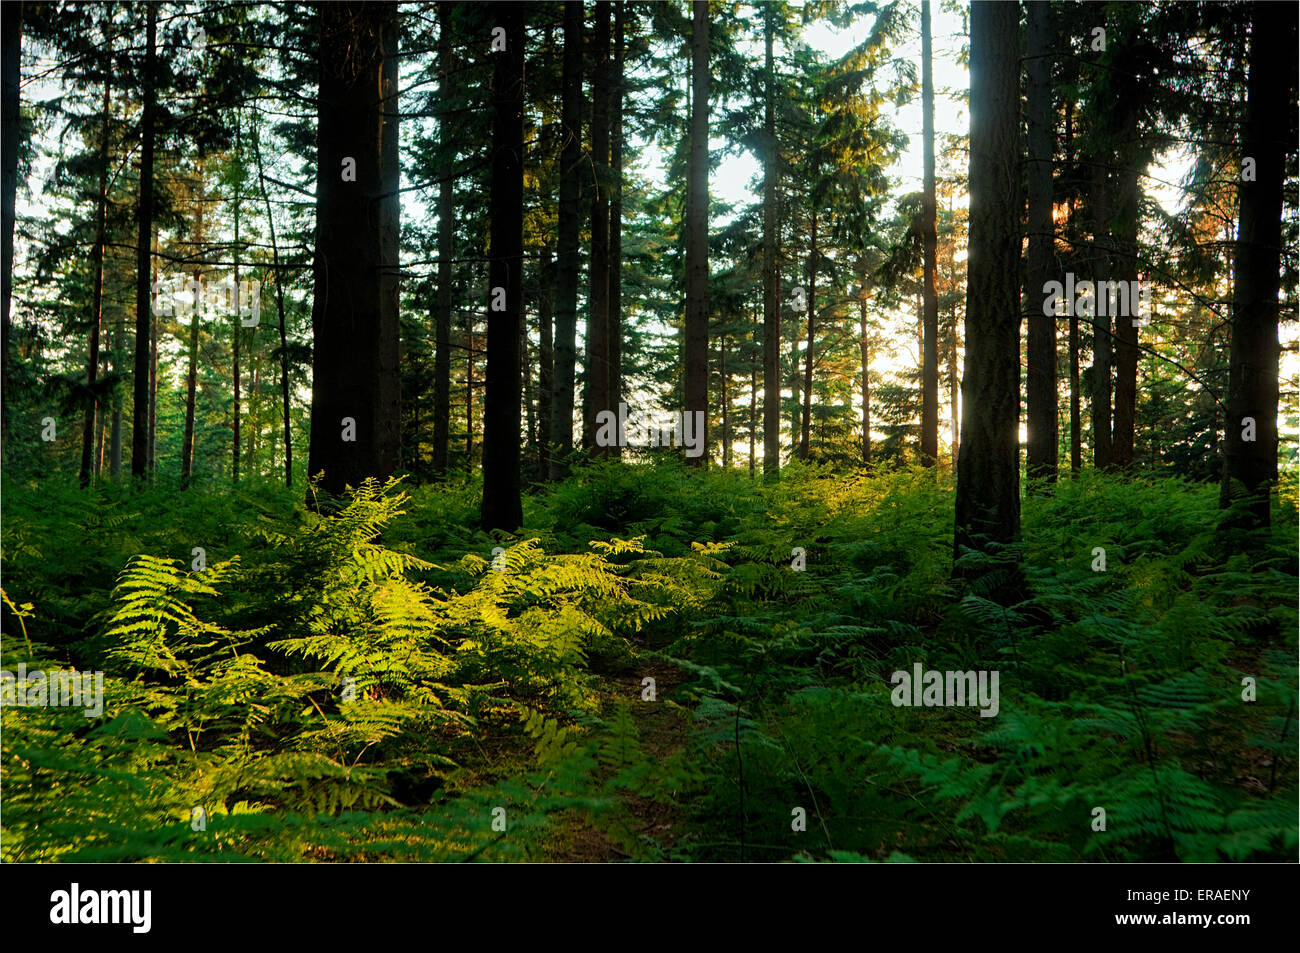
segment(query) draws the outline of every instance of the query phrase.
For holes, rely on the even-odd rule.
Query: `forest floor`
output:
[[[789,468],[777,486],[666,464],[593,466],[526,498],[525,528],[516,538],[488,537],[477,529],[477,485],[367,487],[348,507],[323,518],[271,483],[197,493],[6,479],[3,507],[4,669],[103,671],[103,714],[42,704],[3,707],[4,860],[539,860],[543,861],[1286,860],[1296,851],[1297,564],[1294,481],[1276,504],[1273,530],[1241,539],[1221,528],[1216,488],[1173,479],[1131,479],[1088,472],[1023,500],[1023,543],[999,556],[964,555],[969,581],[952,581],[952,476],[944,471]],[[998,712],[899,704],[891,672],[1000,672]],[[1029,593],[1010,603],[1000,580],[1018,564]]]

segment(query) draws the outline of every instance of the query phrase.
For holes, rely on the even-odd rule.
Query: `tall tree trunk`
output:
[[[546,481],[549,474],[550,448],[553,437],[551,414],[551,406],[554,383],[553,300],[553,283],[554,279],[551,247],[549,241],[543,246],[540,269],[539,308],[539,378],[537,394],[538,434],[538,463],[540,480]]]
[[[1277,419],[1279,388],[1278,298],[1282,244],[1281,219],[1288,147],[1286,113],[1296,89],[1296,68],[1289,56],[1295,45],[1294,11],[1286,6],[1252,3],[1251,44],[1246,113],[1241,156],[1255,159],[1255,178],[1239,182],[1239,222],[1233,275],[1232,322],[1220,506],[1226,508],[1241,499],[1247,502],[1238,524],[1247,527],[1269,526],[1272,486],[1276,480],[1278,444]],[[1285,81],[1277,70],[1285,68]]]
[[[938,304],[935,282],[937,244],[934,137],[934,89],[932,69],[930,0],[922,0],[921,9],[922,43],[923,154],[922,239],[923,248],[922,421],[920,443],[920,462],[926,466],[934,466],[938,457]]]
[[[1077,310],[1071,307],[1069,320],[1070,404],[1070,436],[1071,474],[1078,474],[1082,468],[1082,435],[1080,377],[1080,342]],[[1074,160],[1073,129],[1074,102],[1072,97],[1066,99],[1064,139],[1065,166],[1071,183],[1077,181],[1077,171]],[[1078,224],[1075,217],[1075,202],[1072,190],[1067,203],[1066,221],[1068,232],[1068,243],[1070,248],[1077,248],[1078,234]]]
[[[610,210],[608,298],[608,384],[610,406],[616,409],[623,397],[622,358],[622,254],[623,124],[625,85],[624,67],[625,49],[625,15],[629,5],[618,1],[614,6],[614,44],[613,81],[611,85]],[[622,457],[622,448],[616,444],[607,451],[611,456]]]
[[[280,368],[285,480],[286,488],[292,488],[292,447],[290,413],[291,409],[290,396],[289,367],[283,287],[274,218],[268,192],[266,188],[263,163],[260,151],[260,138],[256,125],[254,129],[253,143],[261,193],[266,207],[272,250],[280,348]]]
[[[1019,534],[1018,434],[1020,201],[1017,164],[1018,120],[1019,8],[1014,4],[977,0],[971,4],[970,85],[970,216],[964,371],[962,383],[962,426],[955,513],[955,553],[966,547],[985,550],[990,542],[1009,543]]]
[[[92,254],[94,271],[91,312],[91,327],[87,367],[88,385],[92,392],[96,383],[100,358],[100,338],[103,308],[104,255],[108,198],[109,149],[111,86],[106,76],[103,86],[100,165],[99,184],[97,194],[96,237]],[[88,487],[92,476],[98,402],[98,398],[87,404],[84,415],[82,453],[79,478],[81,487]]]
[[[0,449],[7,448],[9,437],[9,404],[12,382],[10,370],[11,308],[16,211],[17,173],[20,115],[20,67],[23,2],[14,2],[0,5],[0,24],[3,36],[3,66],[0,70],[0,181],[0,239],[3,243],[0,266],[0,294],[3,298],[3,323],[0,329]]]
[[[867,270],[865,258],[860,257],[858,262],[859,270],[859,312],[860,350],[862,385],[861,440],[862,456],[864,465],[871,465],[872,451],[870,432],[870,353],[868,333]]]
[[[473,469],[474,418],[473,414],[474,368],[475,322],[476,316],[472,301],[466,311],[466,333],[468,341],[466,357],[466,471]]]
[[[199,342],[199,332],[202,310],[201,297],[196,291],[193,311],[191,316],[184,427],[181,467],[181,489],[189,488],[192,480],[197,376],[197,365]],[[200,287],[202,271],[197,268],[194,275],[195,285]],[[201,234],[201,211],[199,215],[200,223],[196,229],[196,236]],[[202,207],[201,196],[198,207]],[[200,184],[203,175],[200,171]]]
[[[438,204],[438,287],[434,317],[435,339],[432,463],[435,478],[445,477],[448,465],[450,418],[450,355],[451,315],[453,303],[452,270],[455,225],[453,219],[454,183],[450,176],[444,176],[440,184]],[[452,77],[457,67],[451,33],[452,3],[440,3],[438,7],[439,36],[438,43],[438,61],[442,76],[439,89],[439,102],[442,115],[439,121],[439,143],[444,163],[449,164],[455,148],[454,137],[449,116],[452,106]]]
[[[709,167],[708,153],[710,80],[709,73],[709,25],[707,0],[696,0],[693,4],[692,55],[692,94],[686,241],[685,382],[685,412],[692,414],[702,414],[703,426],[700,438],[707,451],[708,405],[708,347],[709,297],[708,231],[709,209],[708,181]],[[692,465],[702,465],[707,459],[707,453],[685,459]]]
[[[732,455],[730,443],[730,397],[728,385],[727,356],[727,339],[725,333],[720,340],[720,363],[719,374],[720,378],[722,422],[722,446],[723,468],[730,469]]]
[[[1051,50],[1055,40],[1050,3],[1026,3],[1028,49],[1026,63],[1027,85],[1026,101],[1029,157],[1027,173],[1028,213],[1027,220],[1028,242],[1025,297],[1027,328],[1026,360],[1027,476],[1055,482],[1057,462],[1056,316],[1043,314],[1043,296],[1046,283],[1055,279],[1054,226],[1052,217],[1054,116],[1051,81]]]
[[[398,51],[397,3],[327,3],[318,8],[320,35],[320,86],[318,104],[317,223],[313,312],[314,342],[309,474],[323,474],[319,487],[334,496],[370,477],[386,479],[396,467],[400,442],[398,279],[399,182],[397,57]]]
[[[194,300],[190,320],[189,354],[186,385],[186,397],[181,465],[181,489],[189,488],[192,480],[199,335],[202,313],[202,298],[200,293],[202,277],[202,270],[196,268],[194,275]],[[197,195],[195,199],[196,217],[194,232],[195,244],[201,246],[205,238],[203,219],[205,199],[204,167],[200,160],[197,171]]]
[[[799,456],[801,460],[808,460],[809,447],[815,340],[816,308],[816,281],[819,250],[818,243],[818,216],[815,198],[811,205],[808,316],[808,329],[803,386],[802,417],[800,431]],[[816,184],[820,171],[818,163],[814,160],[812,180]]]
[[[554,381],[551,414],[555,450],[550,462],[549,475],[552,480],[560,479],[567,474],[567,459],[573,449],[574,386],[576,352],[576,321],[579,272],[579,242],[581,221],[580,198],[582,101],[582,61],[583,7],[582,3],[565,3],[564,8],[564,54],[562,76],[560,187],[557,224],[557,270],[556,277]]]
[[[240,354],[241,350],[241,319],[236,308],[232,325],[233,331],[233,363],[232,482],[238,485],[241,469],[241,419],[242,415]],[[234,240],[231,250],[233,263],[232,278],[237,299],[239,283],[240,225],[240,197],[238,185],[235,185],[233,197]],[[237,162],[240,152],[240,115],[236,109],[235,120],[235,154]]]
[[[133,384],[132,477],[140,481],[146,477],[149,451],[150,359],[151,330],[153,323],[151,309],[151,265],[153,201],[154,131],[155,116],[156,26],[157,7],[149,4],[147,15],[141,123],[141,155],[137,219],[138,225],[136,273],[136,310]]]
[[[149,367],[148,445],[148,471],[151,482],[156,471],[156,437],[158,369],[158,321],[156,316],[151,322],[150,334]],[[152,284],[156,284],[159,279],[157,253],[157,239],[155,235],[154,246],[153,277]]]
[[[121,474],[123,442],[122,426],[123,420],[123,402],[120,394],[114,396],[112,410],[109,454],[110,458],[110,478],[115,481],[119,479]],[[113,352],[113,371],[119,370],[119,363],[125,347],[125,308],[118,308],[114,329]]]
[[[591,128],[591,161],[594,180],[590,212],[590,243],[586,370],[586,385],[583,404],[583,446],[599,457],[607,452],[595,445],[596,415],[603,410],[618,410],[610,407],[608,344],[609,332],[609,154],[610,132],[610,0],[597,0],[594,7],[595,22],[592,48],[595,76],[593,87]]]
[[[1094,466],[1099,469],[1110,469],[1113,463],[1111,424],[1111,328],[1109,310],[1095,290],[1110,277],[1109,248],[1109,225],[1110,221],[1109,186],[1106,165],[1110,161],[1109,152],[1092,156],[1091,200],[1093,215],[1093,336],[1092,425]]]
[[[758,357],[761,353],[759,346],[760,333],[758,321],[758,309],[755,305],[752,309],[751,335],[750,380],[751,386],[749,416],[749,475],[751,480],[756,476],[756,448],[757,426]]]
[[[1130,289],[1137,287],[1141,202],[1139,120],[1138,112],[1132,108],[1122,109],[1119,141],[1126,145],[1120,149],[1119,200],[1117,223],[1115,277]],[[1115,315],[1115,363],[1116,367],[1112,439],[1112,463],[1116,468],[1128,470],[1133,461],[1136,411],[1139,302],[1129,295],[1127,314]],[[1121,98],[1130,103],[1136,100],[1138,90],[1130,88],[1130,93]]]
[[[487,366],[484,417],[483,488],[481,523],[483,530],[517,531],[523,520],[520,484],[520,391],[519,336],[522,323],[524,95],[525,6],[511,1],[495,7],[497,21],[505,30],[506,50],[492,53],[495,61],[492,93],[494,120],[491,163],[489,281],[494,301],[488,317]],[[496,289],[504,289],[504,309],[496,310]]]
[[[779,275],[777,269],[777,185],[779,156],[775,125],[774,12],[770,6],[764,6],[765,72],[763,226],[763,294],[764,322],[763,326],[764,454],[764,481],[771,482],[778,480],[780,473],[780,382],[779,377],[780,351]]]

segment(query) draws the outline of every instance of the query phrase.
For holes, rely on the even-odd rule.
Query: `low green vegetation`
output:
[[[90,717],[80,706],[6,704],[3,710],[4,861],[435,860],[1252,861],[1293,859],[1297,846],[1295,497],[1284,490],[1270,538],[1246,550],[1218,531],[1217,486],[1083,474],[1024,500],[1022,547],[962,581],[952,576],[952,479],[919,469],[842,474],[792,465],[777,486],[668,464],[593,466],[527,499],[523,533],[495,539],[473,529],[478,486],[366,485],[345,507],[319,514],[269,483],[218,493],[6,481],[4,500],[4,669],[103,671],[103,711]],[[974,707],[895,706],[891,674],[923,669],[999,671],[1000,701],[995,718]],[[1013,577],[1023,599],[1003,598]]]

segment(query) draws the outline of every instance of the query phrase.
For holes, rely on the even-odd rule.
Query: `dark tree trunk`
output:
[[[1126,145],[1121,151],[1117,224],[1115,276],[1130,289],[1137,287],[1139,242],[1142,197],[1141,186],[1139,115],[1134,108],[1122,109],[1119,140]],[[1129,469],[1133,463],[1136,411],[1139,303],[1130,294],[1127,313],[1115,315],[1115,385],[1112,436],[1112,463],[1115,468]],[[1121,98],[1131,104],[1140,93],[1130,87]]]
[[[614,52],[611,118],[610,170],[611,174],[609,244],[608,310],[609,400],[612,408],[617,408],[622,398],[623,389],[622,372],[622,259],[623,121],[625,86],[624,67],[625,45],[625,14],[629,5],[619,2],[614,4]],[[623,448],[616,446],[609,448],[610,456],[621,457]]]
[[[1101,298],[1096,292],[1101,283],[1108,281],[1110,276],[1109,247],[1109,224],[1110,220],[1109,187],[1106,165],[1110,160],[1108,153],[1092,155],[1091,199],[1093,215],[1093,278],[1094,284],[1093,307],[1093,346],[1092,421],[1094,467],[1108,470],[1112,465],[1111,404],[1111,373],[1112,353],[1109,308],[1103,308]]]
[[[955,552],[964,547],[987,549],[989,542],[1011,543],[1019,534],[1018,436],[1020,199],[1017,167],[1019,30],[1017,4],[978,1],[971,4],[970,99],[970,220],[964,368],[962,384],[962,425],[955,514]]]
[[[548,479],[551,442],[553,438],[551,415],[554,370],[553,319],[553,282],[554,278],[551,248],[549,242],[543,246],[539,272],[540,280],[538,309],[539,313],[539,378],[537,394],[538,434],[538,463],[540,479],[544,481]]]
[[[818,243],[818,216],[815,198],[811,205],[809,278],[807,346],[805,356],[805,370],[803,384],[802,416],[800,428],[799,457],[802,461],[808,459],[811,419],[811,404],[814,362],[816,313],[816,281],[819,250]],[[814,162],[812,180],[816,182],[820,171],[818,165]]]
[[[94,271],[91,312],[91,327],[87,368],[89,389],[93,390],[97,380],[100,357],[100,341],[103,305],[104,253],[108,200],[109,146],[111,94],[107,77],[104,82],[102,106],[100,173],[97,195],[96,238],[92,254]],[[79,479],[82,487],[88,486],[92,478],[98,399],[86,406],[83,424],[82,454]]]
[[[450,335],[453,300],[452,275],[452,260],[454,253],[454,229],[453,213],[454,181],[445,175],[440,185],[438,204],[438,284],[434,320],[435,337],[432,464],[435,478],[445,477],[448,465],[450,414]],[[443,113],[439,127],[439,142],[444,163],[450,163],[455,147],[449,114],[452,107],[452,77],[457,67],[451,35],[452,4],[447,3],[438,4],[439,34],[438,61],[442,76],[439,91],[440,108]]]
[[[1043,288],[1056,277],[1052,209],[1053,187],[1053,137],[1054,121],[1051,80],[1051,50],[1055,39],[1050,3],[1026,3],[1028,49],[1026,63],[1027,85],[1026,99],[1029,158],[1027,173],[1028,230],[1028,257],[1025,288],[1027,331],[1026,358],[1027,476],[1055,482],[1057,463],[1056,317],[1043,314]]]
[[[777,185],[779,153],[775,127],[774,13],[769,6],[765,6],[765,79],[763,225],[763,297],[764,319],[763,325],[764,453],[764,481],[778,481],[780,472],[780,350],[779,277],[777,267]]]
[[[20,59],[23,4],[19,1],[0,5],[0,23],[2,27],[3,61],[0,100],[0,223],[0,239],[3,243],[0,276],[3,311],[3,323],[0,329],[0,447],[7,447],[9,436],[9,403],[12,380],[10,372],[11,307],[16,209],[17,173],[20,115]]]
[[[861,441],[863,465],[871,465],[872,451],[870,433],[870,352],[868,335],[867,280],[867,271],[865,259],[859,259],[859,320],[862,385]]]
[[[722,452],[724,468],[730,468],[732,454],[730,444],[730,395],[728,383],[727,356],[727,342],[725,334],[720,341],[720,366],[719,370],[721,394],[720,394],[722,422]]]
[[[484,419],[482,529],[489,531],[497,529],[513,532],[523,523],[520,480],[520,393],[519,336],[522,323],[523,209],[523,151],[525,4],[503,3],[495,8],[497,21],[505,30],[506,50],[493,53],[494,65],[492,97],[494,114],[490,200],[489,288],[493,289],[494,302],[489,310]],[[504,309],[496,310],[496,289],[504,289]]]
[[[398,20],[396,3],[328,3],[319,7],[320,49],[320,85],[318,107],[317,223],[313,317],[314,345],[309,474],[322,474],[320,489],[334,496],[370,477],[386,480],[397,464],[400,442],[398,275],[399,189],[397,72]],[[355,161],[355,181],[344,181],[345,159]],[[352,421],[354,440],[345,440],[344,418]]]
[[[1279,371],[1278,300],[1282,244],[1281,223],[1289,124],[1283,119],[1296,91],[1296,66],[1290,56],[1295,46],[1294,9],[1282,4],[1252,3],[1251,45],[1246,114],[1241,155],[1255,160],[1255,179],[1239,182],[1240,207],[1236,254],[1233,271],[1232,324],[1220,507],[1245,499],[1247,505],[1239,523],[1247,528],[1269,526],[1272,486],[1277,476]],[[1253,419],[1253,435],[1246,420]]]
[[[576,355],[576,321],[579,272],[579,244],[581,220],[580,195],[581,155],[583,4],[567,2],[564,6],[564,56],[562,76],[560,187],[557,224],[557,261],[555,307],[554,380],[551,409],[551,423],[555,448],[550,461],[549,476],[552,480],[561,479],[567,472],[567,459],[573,449],[574,384]]]
[[[709,303],[708,225],[709,213],[708,178],[708,125],[710,89],[708,4],[702,0],[693,2],[691,137],[689,158],[686,251],[685,372],[685,411],[692,414],[703,413],[703,446],[707,449],[708,405],[708,337]],[[691,464],[700,466],[708,459],[707,453],[685,459]]]
[[[292,456],[290,387],[285,308],[274,218],[265,180],[259,137],[255,127],[253,141],[261,192],[266,209],[272,250],[280,348],[280,368],[285,480],[287,489],[292,487]]]
[[[921,9],[922,43],[923,152],[923,185],[921,226],[923,251],[922,303],[923,307],[922,360],[922,414],[920,444],[920,462],[926,466],[936,465],[938,454],[938,304],[935,282],[937,244],[934,139],[934,97],[932,69],[930,0],[922,0]]]
[[[136,313],[133,382],[132,477],[143,481],[147,472],[149,451],[150,359],[151,332],[153,323],[151,309],[151,261],[153,198],[156,44],[156,7],[150,4],[147,15],[141,123],[141,157],[137,219],[138,225],[136,272]]]
[[[181,489],[191,486],[192,476],[195,424],[195,415],[197,380],[197,368],[201,314],[201,300],[199,295],[195,294],[194,308],[191,314],[185,412],[181,467]],[[196,238],[201,241],[202,228],[200,211],[198,225],[196,229]],[[199,208],[202,208],[202,175],[200,171],[200,189]],[[194,276],[196,284],[201,282],[201,270],[196,270]]]
[[[610,405],[609,378],[609,162],[611,87],[610,52],[610,1],[598,0],[594,7],[595,22],[592,48],[595,75],[590,133],[591,137],[591,160],[594,179],[590,215],[590,244],[586,369],[586,379],[583,404],[583,446],[598,456],[606,454],[606,450],[595,446],[596,415],[603,410],[618,410]]]
[[[1069,320],[1070,429],[1071,474],[1078,474],[1082,468],[1082,437],[1080,375],[1080,344],[1078,315],[1076,310],[1071,308]],[[1077,181],[1073,145],[1073,121],[1074,103],[1072,98],[1066,101],[1064,139],[1065,164],[1071,184]],[[1078,243],[1078,224],[1075,217],[1075,204],[1072,192],[1068,202],[1066,219],[1068,232],[1068,247],[1075,248]]]

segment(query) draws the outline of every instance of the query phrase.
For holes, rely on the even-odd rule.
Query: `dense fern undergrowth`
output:
[[[738,474],[692,473],[668,464],[593,466],[529,498],[520,536],[495,540],[476,530],[477,486],[366,485],[348,504],[322,516],[271,484],[210,493],[6,482],[3,503],[4,669],[103,671],[103,712],[65,705],[3,707],[3,859],[7,861],[459,861],[463,860],[1250,861],[1295,859],[1297,847],[1296,501],[1285,489],[1269,540],[1230,546],[1218,531],[1217,486],[1086,473],[1024,499],[1019,596],[1008,600],[1005,564],[952,581],[951,476],[919,470],[842,473],[792,466],[769,488]],[[891,673],[924,669],[999,671],[1001,701],[995,718],[970,707],[895,706]]]

